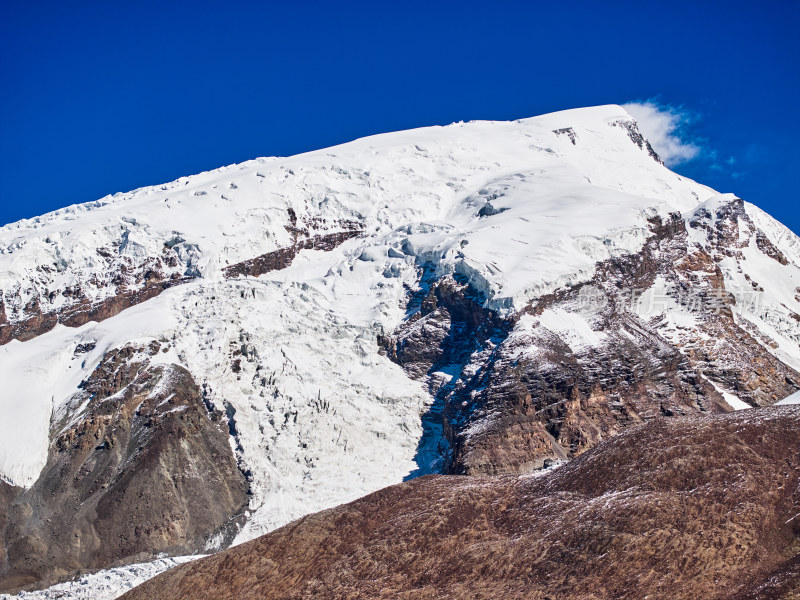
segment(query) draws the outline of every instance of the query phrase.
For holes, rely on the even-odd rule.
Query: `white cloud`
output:
[[[701,150],[700,145],[685,139],[682,132],[683,128],[690,120],[690,115],[684,111],[670,106],[657,104],[651,100],[641,102],[631,102],[621,106],[637,121],[640,130],[667,166],[672,167],[691,160],[698,156]]]

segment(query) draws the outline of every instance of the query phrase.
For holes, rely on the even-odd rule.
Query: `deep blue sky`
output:
[[[73,204],[264,155],[289,155],[380,132],[473,119],[513,119],[574,107],[657,98],[660,103],[681,107],[695,117],[687,133],[705,148],[700,158],[675,169],[721,191],[731,191],[755,203],[800,233],[796,179],[800,155],[800,2],[466,2],[339,3],[77,2],[3,2],[0,22],[0,224]]]

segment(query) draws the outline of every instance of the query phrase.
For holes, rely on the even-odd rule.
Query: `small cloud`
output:
[[[701,147],[699,143],[687,140],[684,133],[685,126],[692,121],[692,116],[687,112],[679,108],[658,104],[651,100],[640,102],[630,102],[621,106],[636,120],[642,133],[648,140],[667,166],[672,167],[689,161],[697,157],[701,151]]]

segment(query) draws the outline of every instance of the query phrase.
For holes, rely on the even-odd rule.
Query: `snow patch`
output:
[[[602,344],[607,337],[604,332],[593,330],[589,322],[580,314],[558,308],[544,310],[539,318],[540,324],[559,336],[570,348],[574,352],[578,352],[586,348]]]
[[[100,571],[82,576],[74,581],[58,584],[42,590],[30,592],[20,592],[16,595],[0,594],[0,599],[7,600],[17,599],[30,600],[114,600],[133,588],[163,572],[176,566],[202,557],[202,555],[181,557],[161,558],[148,562],[129,565]]]
[[[776,403],[775,405],[785,405],[800,404],[800,390],[791,395]]]

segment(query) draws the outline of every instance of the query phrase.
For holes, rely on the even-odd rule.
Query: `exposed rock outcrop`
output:
[[[0,346],[14,339],[26,341],[53,329],[59,323],[71,327],[77,327],[91,321],[102,321],[118,314],[124,310],[156,296],[166,289],[189,281],[193,278],[177,277],[166,280],[155,279],[146,281],[142,287],[132,290],[120,290],[116,294],[96,302],[82,295],[77,302],[60,311],[45,312],[37,300],[26,306],[23,318],[13,323],[0,324]]]
[[[610,125],[620,127],[626,131],[630,139],[641,149],[646,149],[651,158],[663,165],[663,162],[650,143],[641,133],[635,120],[631,119],[621,119],[610,123]]]
[[[407,320],[392,335],[379,339],[391,357],[416,379],[425,380],[440,405],[444,431],[450,444],[446,472],[470,474],[522,473],[579,454],[627,427],[661,416],[731,411],[722,390],[753,406],[769,406],[800,388],[800,373],[778,359],[762,341],[735,318],[737,297],[728,290],[717,262],[748,243],[740,228],[752,237],[758,233],[737,199],[721,208],[713,225],[708,227],[708,246],[691,245],[684,220],[679,214],[651,220],[651,235],[641,251],[598,262],[592,280],[536,299],[523,311],[504,318],[483,307],[483,298],[464,283],[458,284],[449,276],[437,281],[422,281],[421,292],[409,299]],[[690,221],[693,227],[702,227],[703,214]],[[441,372],[453,377],[444,384]]]
[[[51,330],[59,323],[71,327],[78,327],[90,321],[103,321],[118,314],[124,310],[154,297],[170,287],[187,283],[200,276],[196,265],[198,248],[179,237],[165,243],[161,255],[149,257],[142,260],[125,255],[123,248],[132,244],[124,234],[119,248],[97,248],[97,260],[104,266],[99,274],[94,274],[86,281],[53,289],[48,288],[61,266],[37,265],[38,274],[23,288],[22,283],[10,291],[0,291],[0,346],[14,340],[27,341]],[[300,223],[294,211],[290,209],[286,228],[295,239],[292,245],[223,268],[226,277],[245,275],[255,276],[288,267],[299,251],[307,249],[329,251],[350,238],[358,236],[362,231],[362,225],[355,221],[340,220],[331,224],[324,219],[307,219],[308,224]],[[318,233],[331,228],[342,230],[331,233]]]
[[[251,259],[226,267],[224,273],[226,277],[234,277],[242,275],[257,276],[273,271],[283,269],[290,266],[296,255],[302,250],[313,250],[330,251],[345,241],[361,234],[359,228],[347,231],[302,238],[297,241],[291,246],[279,249]]]
[[[145,347],[126,346],[108,353],[72,401],[73,409],[54,421],[49,462],[35,485],[27,490],[5,487],[0,492],[0,506],[4,508],[0,526],[0,592],[35,584],[39,586],[79,572],[148,559],[158,553],[189,554],[224,547],[236,532],[238,520],[247,503],[248,482],[239,470],[228,441],[228,428],[223,414],[207,407],[191,374],[182,367],[158,361],[162,346],[156,341]]]

